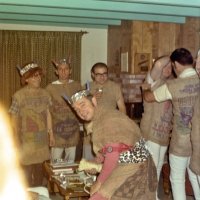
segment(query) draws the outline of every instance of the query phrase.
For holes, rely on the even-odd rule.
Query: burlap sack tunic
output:
[[[21,143],[20,156],[21,163],[25,165],[37,164],[49,159],[49,154],[47,126],[47,109],[51,105],[50,96],[44,89],[39,88],[35,94],[35,91],[27,86],[16,92],[13,97],[13,102],[15,102],[15,110],[10,111],[11,114],[18,115],[20,122],[19,135]]]
[[[66,148],[77,145],[79,141],[79,124],[78,119],[75,113],[67,102],[63,99],[62,95],[66,94],[69,98],[70,97],[75,93],[80,90],[81,90],[81,86],[78,82],[74,81],[69,83],[63,84],[52,84],[52,83],[47,86],[46,89],[48,91],[52,98],[52,104],[53,104],[50,111],[51,111],[53,126],[53,130],[55,138],[56,143],[55,146],[58,147],[66,147]]]
[[[163,146],[168,146],[169,144],[169,140],[170,136],[169,134],[172,128],[172,106],[171,101],[167,101],[160,103],[156,102],[150,103],[144,101],[144,111],[140,125],[141,130],[142,134],[145,139],[153,142]],[[164,81],[160,80],[159,80],[156,85],[152,87],[152,91],[153,91],[164,83]]]
[[[99,100],[98,98],[97,101],[99,106],[103,106],[109,109],[116,109],[117,107],[117,102],[121,97],[122,99],[122,92],[119,84],[116,83],[110,80],[108,80],[103,84],[105,85],[101,85],[95,82],[90,82],[90,90],[91,94],[93,94],[98,91],[99,88],[103,89],[102,90],[102,95]],[[84,144],[90,144],[91,140],[91,136],[89,135],[87,135],[91,133],[92,132],[88,133],[87,128],[86,129],[87,132],[84,138]],[[87,124],[85,124],[85,127],[87,127]]]
[[[100,85],[95,82],[91,82],[90,85],[90,90],[91,94],[94,94],[100,87],[102,90],[102,96],[96,101],[98,101],[98,105],[102,106],[102,105],[107,108],[110,109],[112,108],[115,109],[117,108],[117,101],[124,96],[122,96],[122,92],[120,86],[120,85],[110,80],[108,80],[102,85]]]
[[[173,112],[174,115],[173,120],[173,124],[172,137],[170,143],[169,153],[173,154],[177,156],[187,157],[191,156],[191,150],[192,152],[191,143],[191,121],[194,109],[194,105],[198,95],[199,95],[200,89],[199,79],[197,75],[195,75],[190,77],[182,79],[180,78],[168,81],[167,84],[169,90],[172,96]]]
[[[99,191],[102,195],[108,199],[117,200],[131,200],[136,199],[138,200],[155,199],[156,183],[157,184],[155,167],[153,163],[151,158],[142,163],[120,164],[119,162],[110,175],[102,185]],[[93,128],[92,139],[94,150],[96,154],[106,145],[112,143],[123,143],[129,145],[134,145],[141,137],[140,129],[134,122],[121,112],[117,110],[110,110],[100,107],[95,110],[95,115],[93,121]]]
[[[196,174],[200,176],[200,96],[199,96],[195,104],[194,110],[194,114],[192,120],[192,128],[191,137],[192,149],[192,153],[190,163],[190,167],[192,171]]]

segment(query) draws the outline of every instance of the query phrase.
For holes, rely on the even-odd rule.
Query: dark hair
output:
[[[33,68],[27,71],[21,78],[21,82],[22,86],[26,85],[26,79],[30,78],[31,77],[37,72],[39,72],[42,76],[43,74],[42,68],[38,67],[35,68]]]
[[[101,62],[97,62],[99,63],[96,63],[92,66],[91,71],[93,73],[94,73],[96,68],[106,68],[108,72],[108,68],[106,64]]]
[[[193,63],[193,58],[189,50],[188,50],[184,48],[179,48],[175,50],[174,50],[171,55],[170,58],[172,62],[176,62],[175,61],[185,66],[186,65],[192,65]]]

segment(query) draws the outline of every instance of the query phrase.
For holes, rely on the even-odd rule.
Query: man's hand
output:
[[[101,97],[102,95],[102,89],[97,89],[95,93],[94,94],[94,95],[98,101]]]
[[[87,173],[93,175],[97,174],[99,172],[94,168],[90,169],[84,171]]]
[[[150,102],[155,102],[155,98],[153,92],[152,92],[148,90],[147,90],[143,92],[143,97],[145,101]]]
[[[91,196],[95,193],[98,192],[101,186],[101,182],[97,181],[91,186],[90,192],[90,196]]]

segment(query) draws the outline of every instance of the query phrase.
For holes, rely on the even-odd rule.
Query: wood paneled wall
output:
[[[135,66],[135,53],[149,53],[151,56],[151,60],[150,64],[151,66],[152,60],[160,56],[170,54],[174,49],[182,47],[186,48],[191,51],[191,52],[195,58],[197,52],[200,47],[200,18],[187,18],[185,24],[163,23],[153,22],[131,21],[122,21],[121,26],[110,26],[108,30],[108,66],[116,69],[120,72],[120,57],[121,53],[128,52],[128,56],[129,58],[128,62],[129,66],[129,72],[135,74],[141,73]]]

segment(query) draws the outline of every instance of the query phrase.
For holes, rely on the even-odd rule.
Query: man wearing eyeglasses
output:
[[[89,85],[90,93],[94,95],[96,97],[98,105],[102,106],[108,109],[119,109],[121,112],[126,114],[126,109],[120,85],[108,79],[108,68],[106,64],[101,62],[97,62],[99,63],[94,64],[92,68],[91,69],[91,76],[94,82],[90,82]],[[84,140],[83,151],[83,157],[89,160],[92,159],[91,149],[90,140],[90,136],[88,135],[89,136],[85,136]],[[87,131],[87,135],[88,134],[92,133],[91,132],[90,128],[91,126],[90,122],[89,124],[85,124],[85,127]]]
[[[108,79],[108,68],[106,64],[104,63],[99,62],[99,63],[94,64],[91,70],[91,75],[93,79],[93,83],[92,81],[90,85],[90,90],[92,94],[96,96],[99,105],[102,105],[110,109],[111,108],[115,109],[118,108],[119,110],[120,111],[126,114],[126,110],[124,100],[121,89],[120,85]]]

